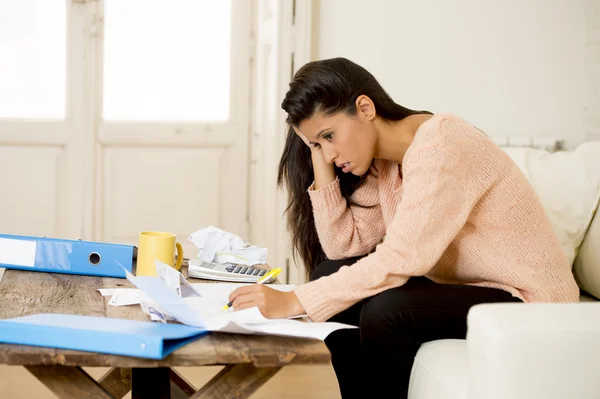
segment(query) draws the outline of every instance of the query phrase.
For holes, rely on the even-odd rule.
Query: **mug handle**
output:
[[[179,271],[181,267],[183,259],[183,250],[182,245],[178,242],[176,242],[177,254],[177,259],[175,267],[175,269]]]

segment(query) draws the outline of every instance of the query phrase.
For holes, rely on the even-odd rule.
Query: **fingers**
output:
[[[310,143],[308,139],[303,135],[300,132],[299,135],[302,140],[307,146],[312,147],[313,147]]]
[[[258,306],[259,300],[258,302],[259,297],[255,294],[251,293],[250,294],[246,294],[238,296],[232,303],[233,310],[240,310],[251,307]]]
[[[240,305],[234,306],[236,305],[232,306],[234,311],[240,311],[246,309],[252,308],[258,306],[251,302],[247,302],[245,303]],[[260,312],[260,307],[259,310]]]
[[[295,127],[293,128],[295,132],[302,140],[306,145],[312,148],[312,146],[307,138]]]
[[[265,303],[265,297],[264,286],[255,284],[255,285],[241,287],[235,290],[231,293],[228,300],[232,303],[232,307],[237,310],[239,305],[249,302],[253,302],[255,307]]]
[[[257,287],[255,286],[257,285],[250,285],[246,286],[240,287],[231,292],[228,299],[232,303],[238,296],[251,293],[255,291]]]

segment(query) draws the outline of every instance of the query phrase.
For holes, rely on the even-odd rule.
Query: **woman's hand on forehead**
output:
[[[295,133],[297,134],[308,147],[312,149],[317,147],[312,146],[309,141],[306,136],[305,136],[296,128],[294,128]]]

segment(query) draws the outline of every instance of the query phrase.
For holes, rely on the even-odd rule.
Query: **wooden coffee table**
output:
[[[323,341],[302,338],[216,333],[211,333],[183,347],[161,360],[157,360],[28,346],[0,344],[0,364],[25,367],[59,398],[121,398],[131,390],[133,399],[146,398],[247,398],[274,375],[284,366],[290,364],[329,364],[330,354]],[[113,307],[107,305],[108,299],[101,296],[98,288],[133,287],[127,280],[119,279],[9,270],[5,270],[3,276],[0,268],[0,319],[22,316],[39,313],[58,313],[122,318],[138,320],[150,320],[138,306]],[[196,389],[172,368],[176,366],[209,366],[222,365],[226,366],[202,388]],[[88,375],[81,367],[112,367],[98,382]],[[189,282],[203,282],[191,278]]]

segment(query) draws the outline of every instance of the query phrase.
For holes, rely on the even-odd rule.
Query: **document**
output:
[[[223,308],[229,301],[228,299],[231,292],[240,287],[252,284],[238,283],[192,283],[190,285],[198,295],[183,298],[184,302],[188,304],[192,309],[209,317],[221,314]],[[150,309],[146,305],[154,303],[147,295],[137,288],[124,288],[108,289],[104,288],[99,290],[103,296],[110,296],[109,305],[116,306],[141,305],[144,312],[152,316]],[[292,284],[275,284],[268,287],[281,291],[292,291],[296,286]],[[299,318],[306,317],[306,315],[300,315],[293,318]]]
[[[132,289],[125,289],[116,292],[112,295],[110,300],[109,300],[108,304],[112,306],[125,306],[130,305],[139,304],[143,302],[150,302],[150,299],[142,292],[138,290]]]
[[[210,331],[249,334],[264,334],[324,339],[332,332],[339,329],[356,328],[355,326],[331,322],[317,323],[305,321],[288,319],[269,319],[264,317],[256,307],[239,311],[221,311],[231,291],[237,284],[193,284],[192,286],[199,295],[183,298],[160,277],[143,276],[137,277],[127,271],[126,277],[135,286],[156,306],[158,310],[148,307],[160,313],[153,319],[165,322],[170,319],[175,320],[183,324],[200,328]],[[294,288],[288,286],[281,289],[289,290]],[[215,287],[220,285],[228,287]]]
[[[181,297],[195,297],[200,296],[199,294],[191,285],[179,271],[161,262],[155,262],[155,265],[158,277],[166,283],[168,287],[174,290]]]

